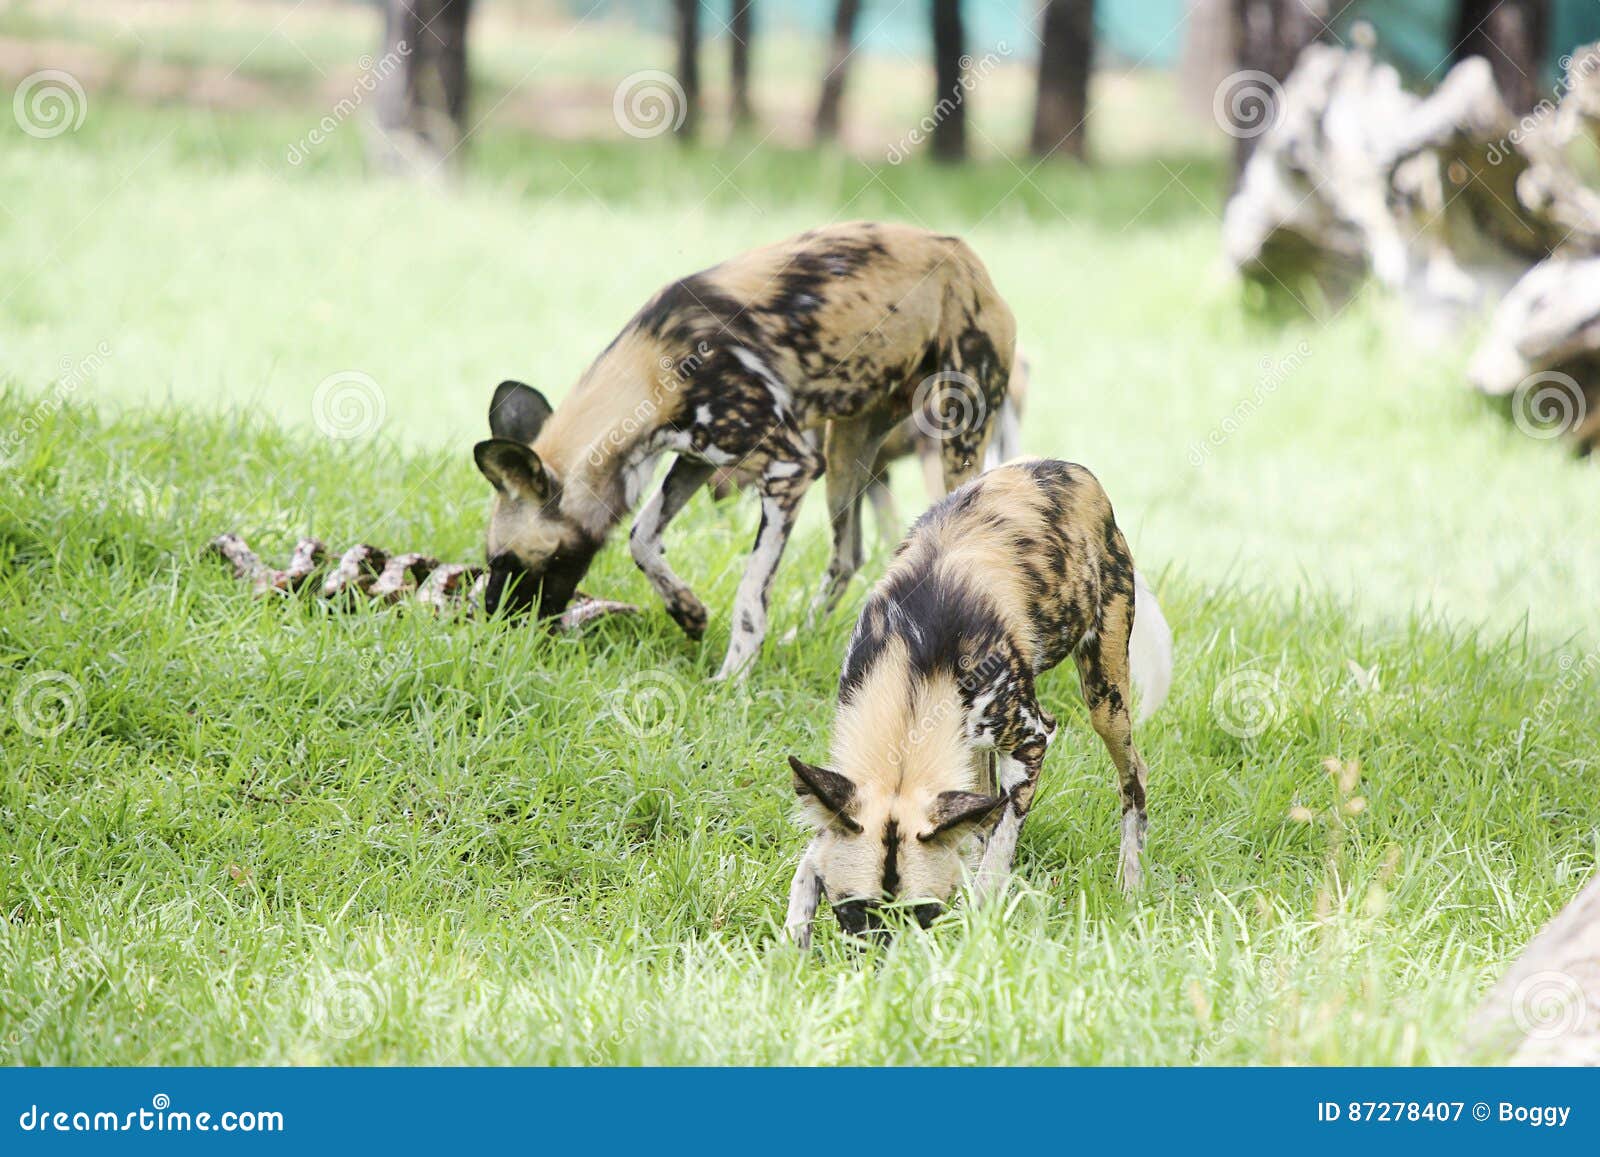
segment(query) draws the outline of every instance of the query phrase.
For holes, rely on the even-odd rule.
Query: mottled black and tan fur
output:
[[[650,300],[594,362],[558,409],[521,383],[502,383],[490,408],[491,439],[474,448],[479,467],[496,489],[487,542],[490,608],[559,613],[609,533],[639,499],[660,454],[677,455],[658,492],[639,513],[629,538],[633,556],[686,633],[698,639],[706,627],[706,608],[666,562],[661,532],[718,468],[733,466],[753,479],[763,507],[760,529],[736,598],[730,644],[718,678],[746,671],[766,635],[769,586],[808,485],[825,471],[833,538],[832,560],[813,612],[831,608],[861,560],[860,505],[881,440],[912,408],[919,384],[938,373],[973,381],[984,397],[975,421],[951,427],[939,447],[946,485],[953,488],[977,474],[1010,375],[1015,339],[1014,319],[974,252],[960,239],[895,224],[855,223],[822,228],[739,256],[670,285]]]
[[[1146,768],[1132,741],[1131,685],[1139,686],[1142,719],[1164,700],[1171,674],[1171,637],[1154,597],[1140,579],[1103,488],[1087,469],[1067,462],[1035,459],[993,469],[940,502],[916,523],[863,609],[844,661],[829,767],[790,758],[804,822],[815,833],[794,876],[785,927],[805,947],[817,906],[825,894],[847,933],[880,929],[886,902],[910,906],[924,924],[946,906],[974,867],[979,898],[996,893],[1007,877],[1057,723],[1037,702],[1035,679],[1071,656],[1092,723],[1116,766],[1122,810],[1119,874],[1126,888],[1138,885],[1146,825]]]

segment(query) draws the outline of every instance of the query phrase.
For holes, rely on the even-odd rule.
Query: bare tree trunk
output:
[[[1542,99],[1541,65],[1544,60],[1550,5],[1544,0],[1461,0],[1458,8],[1454,36],[1453,61],[1476,55],[1488,59],[1496,82],[1509,107],[1518,115],[1530,110]]]
[[[1287,79],[1301,51],[1318,37],[1327,15],[1327,0],[1232,0],[1234,20],[1234,55],[1237,70],[1263,73],[1280,84]],[[1254,134],[1240,134],[1235,137],[1235,181],[1247,161],[1257,139]]]
[[[933,113],[932,154],[937,161],[956,162],[964,160],[967,152],[965,107],[965,93],[961,86],[963,71],[964,31],[960,0],[932,0],[933,46],[936,80],[935,104]]]
[[[1036,106],[1029,148],[1036,157],[1047,157],[1059,152],[1083,161],[1086,155],[1088,91],[1093,52],[1094,0],[1047,0],[1043,22],[1043,40],[1038,67]]]
[[[755,120],[749,90],[750,57],[753,38],[752,0],[732,0],[731,45],[732,116],[736,126],[747,126]]]
[[[385,0],[384,54],[373,70],[379,75],[378,122],[382,138],[379,163],[392,170],[430,173],[461,148],[468,134],[467,115],[470,80],[467,53],[467,35],[473,0]]]
[[[827,71],[824,75],[820,97],[814,121],[814,136],[818,142],[835,139],[839,130],[842,99],[849,66],[853,54],[855,29],[861,8],[861,0],[837,0]]]
[[[698,60],[699,42],[699,21],[698,0],[675,0],[677,52],[677,78],[685,94],[685,107],[683,119],[676,130],[683,140],[692,140],[698,132],[701,94]]]
[[[469,96],[469,77],[467,57],[467,31],[473,0],[435,0],[439,7],[437,14],[424,36],[431,34],[438,38],[432,49],[446,113],[464,139],[468,129],[466,119]]]

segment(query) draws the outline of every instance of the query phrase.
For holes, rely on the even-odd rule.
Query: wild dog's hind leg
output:
[[[985,339],[972,340],[971,334],[964,336],[952,361],[946,366],[941,383],[930,399],[932,410],[931,419],[937,426],[945,494],[950,492],[981,474],[992,431],[1005,400],[1010,371],[1011,348],[1006,349],[1002,358]]]
[[[835,606],[862,559],[861,510],[863,496],[874,474],[879,447],[896,420],[886,406],[846,419],[835,419],[829,423],[824,443],[825,476],[833,542],[833,554],[823,583],[812,603],[809,620],[813,622]]]
[[[761,503],[761,521],[756,540],[735,598],[733,622],[729,648],[716,679],[723,680],[746,673],[761,648],[767,629],[770,586],[795,521],[800,502],[821,466],[820,457],[804,432],[787,420],[769,435],[749,460],[754,464],[757,454],[763,459],[756,484]]]
[[[1100,630],[1085,636],[1074,652],[1082,695],[1089,709],[1092,725],[1108,750],[1117,771],[1121,813],[1121,830],[1118,875],[1124,891],[1135,891],[1142,881],[1142,855],[1148,823],[1146,799],[1147,769],[1131,738],[1129,648],[1133,611],[1131,562],[1127,563],[1127,583],[1120,582],[1116,567],[1107,570],[1102,580],[1118,589],[1108,590],[1102,601]]]
[[[686,584],[675,574],[666,560],[662,537],[665,527],[681,510],[687,501],[711,476],[714,466],[679,456],[670,469],[659,490],[640,513],[630,532],[629,545],[632,556],[663,600],[669,613],[691,639],[698,640],[703,636],[707,621],[706,609]]]

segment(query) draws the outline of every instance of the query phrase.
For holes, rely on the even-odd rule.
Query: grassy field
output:
[[[1215,270],[1221,170],[1212,147],[1032,174],[998,158],[959,172],[725,144],[685,153],[663,142],[560,143],[486,130],[452,191],[361,181],[356,123],[298,167],[283,158],[320,113],[287,108],[212,114],[97,96],[81,130],[43,141],[0,129],[0,745],[0,1059],[7,1063],[1427,1063],[1457,1059],[1462,1023],[1491,979],[1595,867],[1600,814],[1594,704],[1600,692],[1600,553],[1591,518],[1599,475],[1478,404],[1460,385],[1465,348],[1416,349],[1374,294],[1322,322],[1268,317]],[[617,545],[584,585],[649,609],[576,638],[381,611],[335,614],[308,599],[253,603],[201,548],[222,529],[281,555],[304,533],[470,558],[480,551],[487,492],[468,454],[494,382],[517,375],[559,394],[637,305],[667,278],[822,220],[887,216],[967,233],[1015,308],[1037,372],[1024,435],[1029,450],[1081,460],[1100,475],[1176,630],[1174,698],[1140,736],[1152,773],[1148,890],[1130,902],[1113,888],[1116,793],[1067,671],[1044,681],[1046,706],[1064,717],[1006,910],[963,914],[865,957],[842,946],[826,920],[819,955],[803,961],[777,941],[783,894],[804,836],[790,825],[786,754],[823,752],[838,661],[863,584],[825,629],[769,651],[745,687],[710,685],[755,511],[696,499],[667,541],[714,615],[704,647],[687,644]],[[773,638],[797,622],[826,556],[814,502],[777,581]],[[329,378],[358,385],[344,409],[316,399]],[[898,479],[902,506],[921,501],[913,470]]]

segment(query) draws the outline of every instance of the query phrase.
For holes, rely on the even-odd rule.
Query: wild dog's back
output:
[[[1089,631],[1099,629],[1104,602],[1133,596],[1133,568],[1127,545],[1116,525],[1108,496],[1089,470],[1068,462],[1034,459],[992,470],[935,505],[914,524],[889,570],[869,598],[847,660],[845,680],[874,653],[886,631],[914,624],[927,638],[918,649],[931,662],[974,665],[996,650],[1012,653],[1028,673],[1037,674],[1060,663]]]

